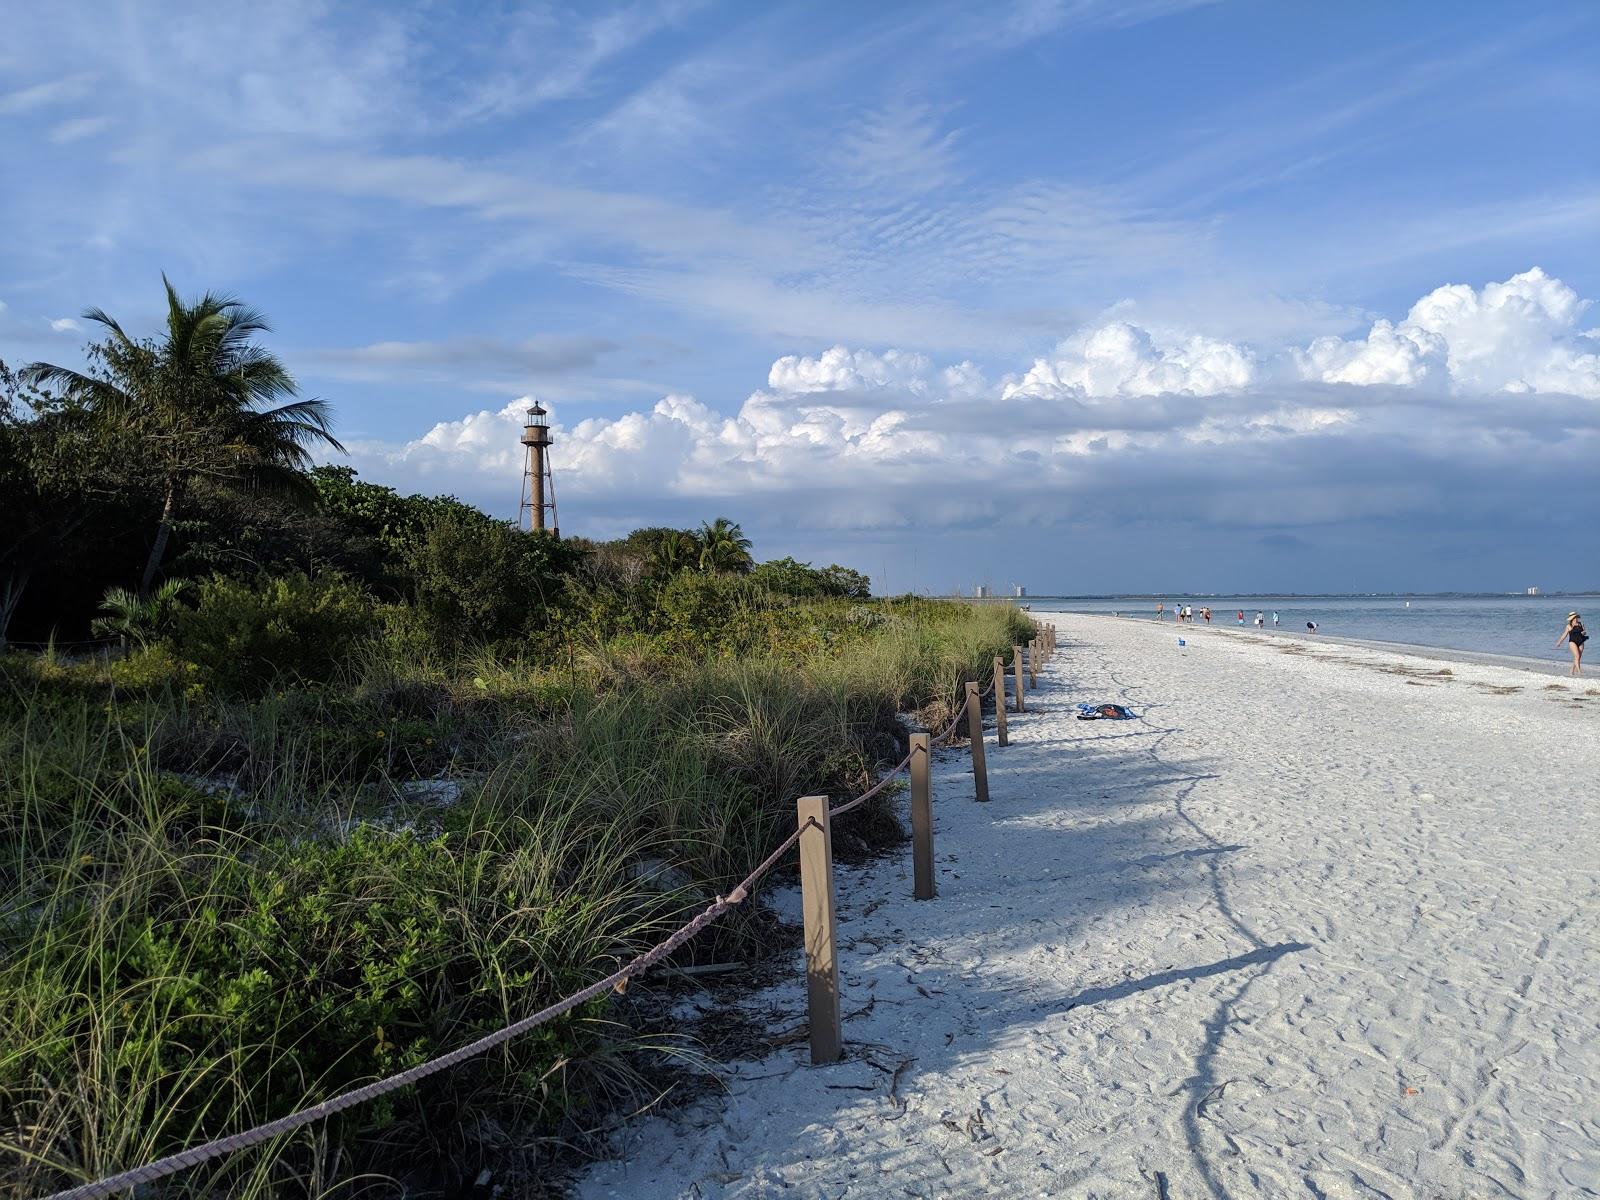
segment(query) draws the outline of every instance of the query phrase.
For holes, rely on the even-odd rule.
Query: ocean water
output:
[[[1038,612],[1120,613],[1125,616],[1154,620],[1156,603],[1166,602],[1165,622],[1172,623],[1172,606],[1187,603],[1195,609],[1197,626],[1202,605],[1213,609],[1213,624],[1238,628],[1236,613],[1243,609],[1248,630],[1258,609],[1266,612],[1268,631],[1274,610],[1279,614],[1282,632],[1306,633],[1306,621],[1317,621],[1320,633],[1351,638],[1507,655],[1566,663],[1571,662],[1567,648],[1555,649],[1569,611],[1579,611],[1592,635],[1600,634],[1600,593],[1545,596],[1452,594],[1427,596],[1209,596],[1029,597],[1022,601]],[[1599,652],[1592,657],[1600,671]]]

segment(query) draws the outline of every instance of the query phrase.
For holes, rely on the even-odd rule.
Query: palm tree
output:
[[[270,328],[263,315],[230,297],[209,292],[190,305],[184,302],[164,275],[168,309],[164,339],[135,341],[104,311],[92,307],[82,315],[108,330],[108,339],[90,350],[98,368],[86,373],[42,362],[31,364],[21,375],[30,385],[60,388],[123,437],[150,463],[163,506],[138,594],[148,596],[168,546],[173,520],[191,483],[203,478],[312,503],[316,492],[306,475],[314,448],[344,449],[332,435],[329,406],[321,399],[296,400],[297,386],[281,362],[253,339]]]
[[[703,523],[698,536],[701,569],[721,573],[745,574],[753,569],[754,561],[750,552],[752,544],[743,534],[739,525],[719,516],[713,523]]]
[[[166,631],[178,607],[177,599],[188,586],[188,580],[168,579],[149,596],[141,596],[120,587],[109,588],[99,608],[106,616],[95,619],[90,626],[93,633],[122,638],[141,648]]]
[[[664,579],[696,565],[700,556],[700,543],[691,533],[675,530],[668,530],[660,538],[652,549],[648,559],[651,572]]]

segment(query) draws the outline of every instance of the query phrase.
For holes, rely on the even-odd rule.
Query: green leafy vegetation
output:
[[[114,333],[82,376],[51,369],[0,375],[0,487],[22,515],[0,561],[0,603],[32,640],[102,633],[108,645],[0,656],[0,1115],[0,1194],[45,1194],[265,1120],[463,1044],[604,975],[725,891],[792,829],[797,795],[854,795],[902,753],[902,711],[940,721],[1025,627],[1015,610],[912,599],[871,600],[865,576],[785,559],[758,564],[739,525],[719,517],[694,530],[646,529],[607,544],[521,532],[449,497],[406,496],[238,435],[225,454],[171,458],[161,439],[251,427],[251,413],[282,411],[287,376],[267,371],[253,392],[217,364],[259,361],[260,318],[214,296],[186,306],[170,291],[169,336],[146,345]],[[551,1161],[614,1112],[656,1097],[682,1040],[658,1025],[648,986],[598,1000],[500,1050],[271,1145],[186,1172],[149,1192],[167,1198],[458,1194],[486,1164],[518,1194],[539,1195]],[[746,905],[679,952],[682,961],[757,957],[790,935]],[[900,837],[888,799],[840,820],[837,850],[861,856]],[[330,439],[326,409],[290,409],[320,438]],[[100,545],[107,523],[134,551]]]

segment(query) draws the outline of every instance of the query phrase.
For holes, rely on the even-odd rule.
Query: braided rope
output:
[[[613,989],[621,991],[629,979],[648,971],[749,895],[749,889],[795,845],[806,827],[801,825],[725,896],[720,896],[679,930],[609,975],[543,1009],[468,1044],[389,1077],[350,1090],[275,1120],[195,1146],[138,1167],[54,1194],[46,1200],[93,1200],[155,1181],[223,1155],[250,1148],[412,1084],[486,1052]],[[830,818],[853,810],[878,794],[910,764],[909,753],[867,792],[829,811]],[[965,700],[951,723],[931,744],[947,741],[969,709]]]
[[[835,817],[851,811],[860,806],[886,788],[894,778],[907,768],[911,760],[910,752],[894,767],[887,772],[872,788],[850,801],[829,809],[829,818]]]
[[[968,712],[970,700],[966,699],[962,704],[948,727],[941,733],[931,739],[931,745],[943,744],[955,733],[957,728]]]

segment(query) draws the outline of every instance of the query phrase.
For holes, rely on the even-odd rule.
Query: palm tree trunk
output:
[[[172,517],[177,501],[177,486],[175,481],[169,480],[166,486],[163,507],[156,535],[143,575],[138,595],[141,600],[148,598],[170,538]]]

